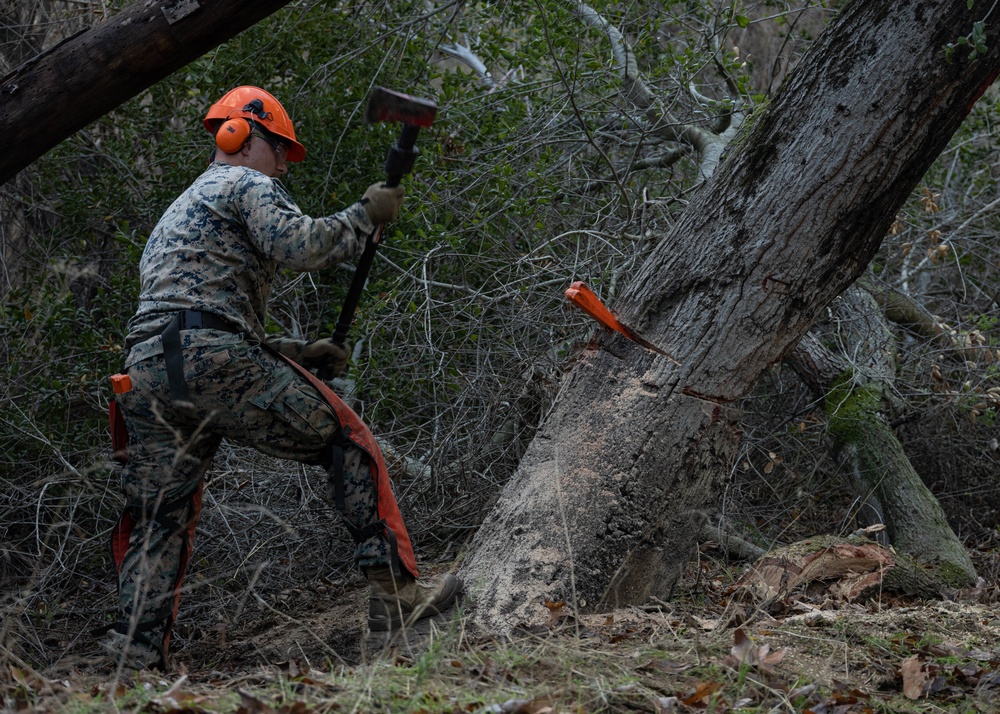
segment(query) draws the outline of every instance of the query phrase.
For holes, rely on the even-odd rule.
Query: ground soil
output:
[[[688,568],[671,601],[601,613],[574,613],[568,604],[550,603],[552,623],[498,638],[477,630],[468,612],[437,617],[408,632],[385,635],[366,632],[367,587],[359,576],[303,583],[230,630],[179,627],[171,673],[139,676],[145,687],[169,691],[172,682],[197,693],[197,704],[165,705],[163,697],[132,710],[174,714],[233,710],[235,705],[211,702],[266,682],[317,682],[337,671],[339,678],[393,664],[411,669],[443,631],[461,629],[461,636],[450,639],[446,666],[465,693],[417,711],[550,712],[567,711],[793,711],[848,714],[861,712],[1000,711],[1000,619],[995,616],[999,592],[995,582],[935,600],[916,600],[887,593],[856,603],[838,602],[821,583],[795,593],[777,616],[736,595],[734,586],[749,564],[730,563],[709,544]],[[92,660],[93,650],[83,639],[58,659],[38,668],[7,664],[0,676],[0,711],[51,711],[71,709],[80,697],[92,703],[96,692],[107,692],[108,672]],[[603,690],[566,693],[567,672],[587,672],[588,666],[627,682]],[[484,683],[490,660],[512,661],[511,650],[536,659],[522,670],[511,664]],[[299,701],[301,711],[340,710],[334,699]],[[977,565],[982,572],[996,572],[1000,555],[978,552]],[[391,697],[366,704],[386,712],[412,707]],[[294,712],[294,708],[251,706],[245,700],[236,712]],[[509,688],[526,692],[524,700],[503,693]],[[477,704],[455,704],[464,695]],[[22,694],[34,685],[34,697]]]

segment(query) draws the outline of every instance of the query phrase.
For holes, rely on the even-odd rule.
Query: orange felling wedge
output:
[[[612,330],[619,332],[630,340],[665,357],[680,367],[680,363],[665,351],[647,340],[630,328],[621,323],[589,287],[582,281],[574,281],[565,292],[566,298],[602,325]]]

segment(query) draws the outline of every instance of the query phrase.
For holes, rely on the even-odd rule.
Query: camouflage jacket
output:
[[[141,289],[137,313],[129,323],[129,346],[144,333],[154,332],[166,324],[170,312],[185,309],[204,310],[218,315],[263,341],[265,313],[276,273],[280,267],[304,273],[358,257],[363,250],[366,237],[375,229],[364,207],[357,203],[332,216],[315,218],[304,215],[280,183],[255,170],[215,162],[168,208],[149,237],[140,264]],[[159,339],[138,354],[130,355],[129,363],[159,353]]]

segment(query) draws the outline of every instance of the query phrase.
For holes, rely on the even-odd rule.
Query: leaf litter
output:
[[[985,597],[983,589],[955,594],[954,600],[920,601],[883,595],[864,602],[841,603],[814,589],[791,593],[782,617],[734,600],[732,586],[742,572],[704,557],[690,566],[672,600],[600,613],[577,613],[570,602],[542,603],[552,615],[548,624],[500,639],[478,631],[469,619],[438,617],[423,639],[402,637],[382,644],[360,634],[365,595],[362,583],[342,591],[336,616],[324,609],[288,613],[291,619],[248,626],[224,642],[192,641],[179,648],[180,669],[169,674],[144,673],[116,682],[74,660],[37,668],[0,659],[0,711],[104,711],[112,698],[119,709],[154,714],[198,714],[223,711],[241,714],[305,714],[309,712],[362,711],[530,714],[609,712],[809,712],[813,714],[863,714],[869,712],[1000,711],[1000,619],[994,618],[995,597]]]

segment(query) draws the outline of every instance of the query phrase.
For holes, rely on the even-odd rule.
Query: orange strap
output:
[[[334,393],[327,384],[290,358],[282,356],[284,360],[313,385],[327,402],[332,407],[351,441],[368,455],[370,469],[377,494],[378,517],[385,522],[385,526],[395,538],[399,564],[415,578],[419,576],[412,544],[401,515],[382,454],[373,434],[356,413]]]

